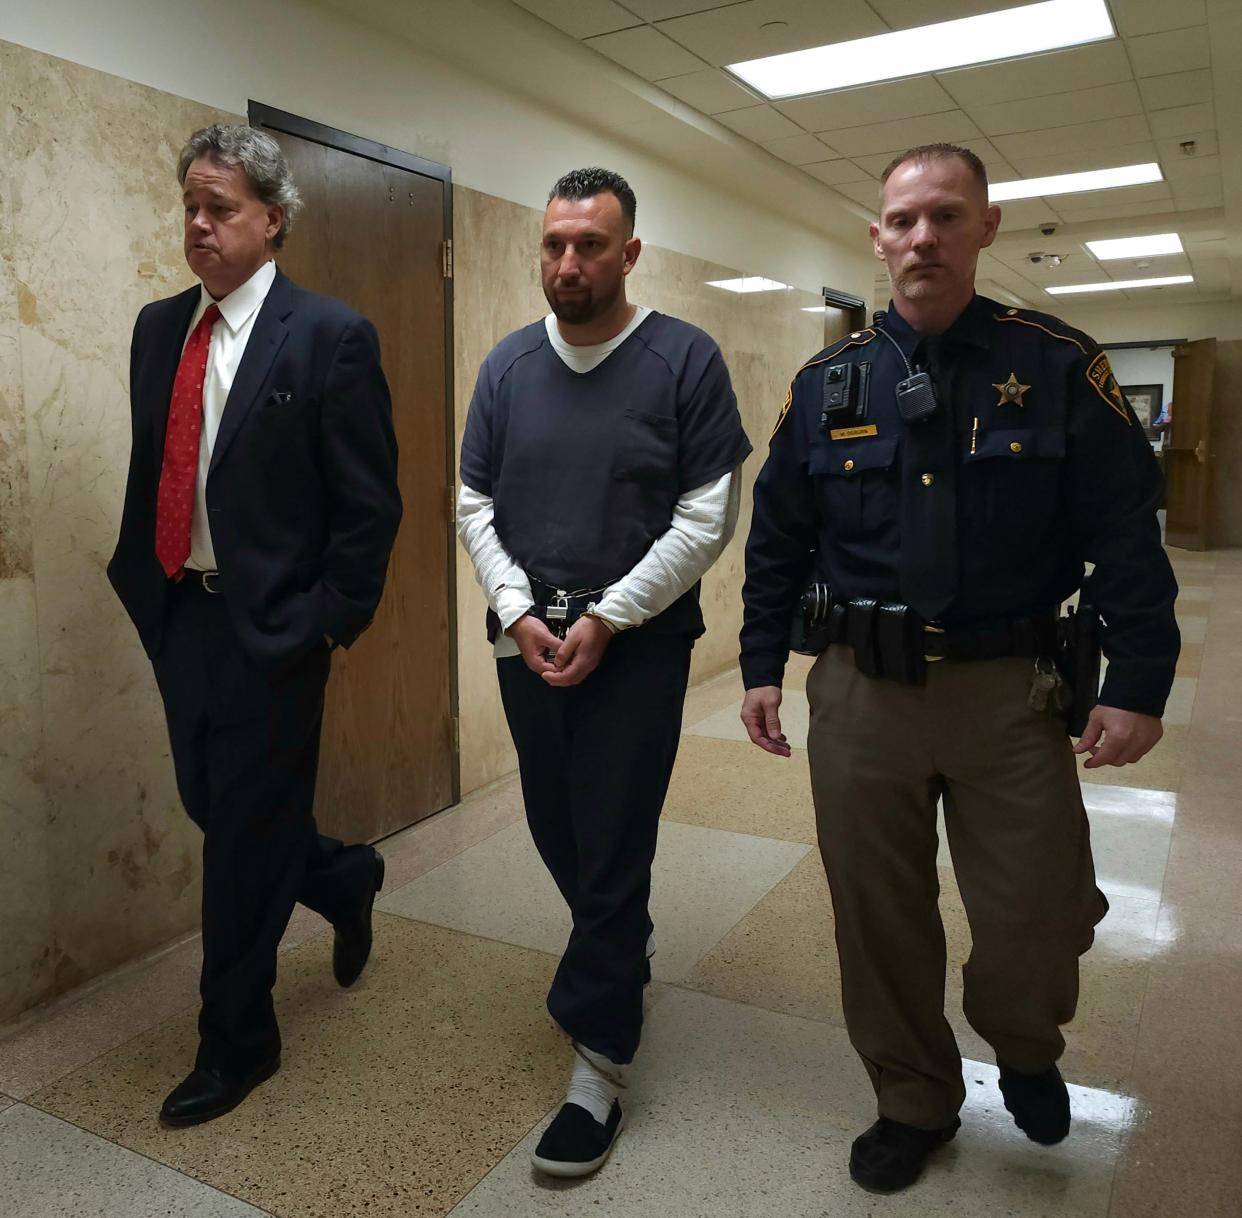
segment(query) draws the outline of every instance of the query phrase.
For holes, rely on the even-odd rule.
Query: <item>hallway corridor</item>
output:
[[[961,1131],[910,1191],[887,1200],[861,1193],[845,1171],[850,1140],[873,1120],[872,1090],[842,1028],[830,903],[814,840],[805,748],[804,661],[791,666],[783,721],[795,755],[783,762],[749,746],[737,717],[742,688],[735,672],[692,690],[657,858],[652,909],[657,941],[644,1042],[633,1073],[626,1130],[599,1176],[578,1184],[540,1182],[531,1175],[529,1151],[563,1094],[571,1055],[542,1004],[567,929],[564,909],[531,844],[513,779],[382,844],[389,876],[377,909],[375,955],[360,984],[344,992],[332,982],[330,930],[301,910],[286,936],[276,1000],[285,1040],[283,1069],[231,1115],[199,1128],[171,1132],[157,1125],[159,1103],[193,1055],[198,943],[192,939],[0,1032],[0,1214],[5,1218],[181,1218],[573,1215],[824,1218],[829,1215],[1070,1215],[1091,1218],[1238,1218],[1242,1213],[1242,580],[1242,550],[1199,555],[1174,550],[1183,651],[1160,746],[1138,766],[1083,772],[1099,881],[1112,906],[1082,967],[1082,1000],[1061,1068],[1070,1084],[1075,1125],[1067,1142],[1047,1150],[1025,1140],[1001,1104],[993,1061],[960,1014],[960,966],[970,948],[965,918],[942,843],[942,907],[949,944],[948,1007],[966,1063],[968,1098]]]

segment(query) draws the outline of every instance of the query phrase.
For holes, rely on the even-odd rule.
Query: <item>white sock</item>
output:
[[[576,1104],[588,1111],[601,1125],[606,1124],[613,1102],[626,1087],[627,1066],[622,1066],[574,1041],[575,1061],[566,1100]]]

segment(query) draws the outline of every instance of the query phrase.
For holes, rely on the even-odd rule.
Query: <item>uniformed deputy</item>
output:
[[[1069,1131],[1069,1097],[1056,1065],[1078,995],[1078,963],[1108,905],[1096,887],[1085,814],[1072,753],[1090,751],[1089,766],[1135,762],[1157,742],[1180,643],[1172,611],[1177,587],[1162,546],[1155,512],[1159,478],[1150,448],[1096,343],[1052,316],[1000,305],[973,292],[977,256],[995,237],[1001,212],[988,204],[985,168],[969,150],[935,144],[902,154],[884,174],[880,218],[869,231],[894,289],[887,314],[816,355],[796,376],[758,479],[747,558],[741,664],[747,690],[742,717],[755,744],[787,757],[778,711],[792,617],[810,577],[827,583],[827,646],[809,674],[809,756],[819,841],[833,899],[846,1025],[877,1092],[879,1120],[852,1145],[851,1176],[865,1188],[890,1192],[915,1181],[930,1150],[954,1136],[964,1095],[960,1056],[944,1010],[946,948],[938,904],[936,808],[942,798],[953,863],[973,936],[965,973],[964,1014],[996,1052],[1004,1101],[1030,1139],[1053,1144]],[[1053,659],[1058,607],[1081,587],[1100,615],[1108,676],[1076,750],[1070,748]]]
[[[542,283],[552,313],[502,340],[481,367],[462,445],[458,527],[488,599],[502,701],[518,755],[527,818],[534,841],[572,913],[573,927],[548,997],[549,1011],[574,1041],[575,1063],[567,1099],[537,1146],[533,1164],[553,1176],[585,1176],[604,1163],[623,1121],[618,1095],[640,1039],[643,983],[650,978],[648,900],[658,821],[675,757],[693,642],[704,631],[697,584],[733,534],[738,500],[737,467],[750,451],[721,352],[708,335],[681,321],[626,302],[625,281],[639,257],[634,194],[622,178],[604,169],[568,173],[552,189],[545,217],[541,255]]]

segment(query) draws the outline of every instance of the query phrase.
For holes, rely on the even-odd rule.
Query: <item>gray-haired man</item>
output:
[[[166,1098],[160,1117],[168,1125],[194,1125],[226,1113],[280,1066],[280,1040],[271,997],[279,941],[297,900],[320,913],[337,928],[334,973],[342,986],[358,978],[371,948],[371,907],[383,876],[382,858],[368,846],[348,846],[317,835],[312,809],[330,647],[350,644],[368,625],[379,600],[401,511],[390,400],[373,325],[341,303],[300,289],[281,274],[273,262],[301,202],[275,140],[249,127],[212,126],[194,134],[180,156],[187,262],[201,282],[178,296],[145,306],[135,325],[131,358],[132,452],[120,536],[108,573],[152,661],[166,712],[178,788],[188,813],[204,832],[201,1042],[194,1071]]]

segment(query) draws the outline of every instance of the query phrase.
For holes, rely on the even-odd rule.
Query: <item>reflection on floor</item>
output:
[[[564,911],[532,848],[511,781],[384,844],[391,882],[378,908],[376,957],[357,988],[343,993],[330,979],[330,935],[307,914],[296,918],[285,943],[277,996],[286,1045],[284,1069],[231,1116],[199,1129],[169,1133],[156,1124],[157,1105],[192,1056],[197,943],[186,943],[0,1035],[0,1213],[18,1218],[216,1216],[563,1215],[869,1215],[881,1206],[851,1185],[843,1167],[850,1139],[872,1119],[871,1091],[842,1029],[831,907],[814,843],[805,751],[804,664],[789,678],[785,720],[795,756],[780,762],[745,744],[736,716],[741,693],[736,672],[693,690],[661,839],[652,908],[659,938],[645,1039],[630,1094],[630,1124],[602,1175],[584,1184],[551,1186],[531,1177],[528,1150],[561,1096],[569,1055],[541,1003],[567,929]],[[970,938],[946,853],[941,860],[950,1011],[968,1067],[964,1128],[915,1189],[882,1204],[891,1215],[1110,1215],[1116,1218],[1238,1218],[1242,1213],[1242,818],[1239,807],[1242,652],[1242,552],[1195,556],[1172,551],[1184,593],[1179,607],[1185,646],[1163,745],[1139,766],[1083,773],[1100,880],[1112,908],[1083,967],[1083,996],[1063,1063],[1076,1113],[1072,1138],[1048,1151],[1021,1138],[1000,1103],[989,1051],[960,1016],[960,973]]]

